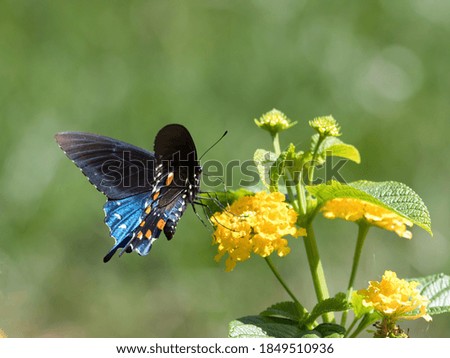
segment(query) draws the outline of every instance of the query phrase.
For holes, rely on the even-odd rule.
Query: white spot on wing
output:
[[[122,218],[120,214],[116,213],[114,213],[114,215],[117,219],[121,220]]]
[[[126,224],[121,224],[119,227],[119,229],[126,229],[127,228]]]

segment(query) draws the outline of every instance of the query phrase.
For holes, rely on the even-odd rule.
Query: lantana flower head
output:
[[[283,113],[276,109],[274,109],[264,114],[258,119],[254,120],[257,126],[270,132],[272,135],[287,129],[295,125],[298,122],[293,122]]]
[[[327,136],[334,136],[336,137],[341,135],[340,130],[340,128],[336,120],[330,115],[328,116],[324,116],[315,118],[309,122],[310,126],[318,132],[320,136],[324,137]]]
[[[407,219],[385,208],[359,199],[351,198],[336,198],[329,201],[322,207],[321,211],[326,218],[331,219],[340,218],[349,221],[357,222],[363,220],[372,225],[394,232],[399,236],[408,239],[412,239],[412,233],[406,229],[414,224]]]
[[[426,297],[422,296],[417,288],[418,282],[399,279],[394,271],[385,271],[381,281],[370,281],[367,289],[359,290],[353,294],[352,301],[358,316],[358,311],[369,311],[373,310],[380,314],[383,318],[387,318],[390,322],[394,322],[400,319],[411,320],[416,319],[421,317],[428,321],[432,319],[427,313],[427,306],[429,301]]]
[[[214,259],[218,261],[227,253],[226,271],[232,271],[237,263],[249,259],[252,253],[265,257],[275,252],[281,257],[286,256],[290,251],[286,237],[290,235],[295,237],[306,234],[305,230],[296,228],[297,214],[285,201],[285,197],[282,193],[276,192],[269,193],[265,192],[259,192],[252,196],[244,196],[232,203],[225,211],[215,213],[211,218],[211,222],[217,227],[213,236],[213,244],[218,244],[218,252]]]

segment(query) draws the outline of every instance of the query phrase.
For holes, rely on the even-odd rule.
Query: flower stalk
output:
[[[287,285],[280,274],[279,273],[277,269],[274,265],[270,257],[265,257],[265,260],[274,275],[285,290],[295,303],[299,311],[303,315],[307,314],[308,312],[304,307],[299,301],[294,294]]]
[[[354,253],[351,273],[347,289],[347,300],[349,300],[351,296],[356,275],[358,268],[363,246],[365,241],[365,239],[369,230],[370,226],[367,222],[361,221],[358,225],[358,234],[357,241]],[[345,327],[348,311],[344,311],[342,315],[341,321],[341,325]]]
[[[304,243],[307,255],[309,265],[312,276],[313,283],[317,299],[320,302],[328,298],[329,298],[329,293],[322,264],[320,258],[313,228],[311,224],[308,224],[306,228],[307,234],[304,238]],[[334,322],[334,313],[325,313],[322,317],[325,323]]]

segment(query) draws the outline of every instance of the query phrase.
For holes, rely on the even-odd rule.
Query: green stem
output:
[[[270,257],[268,256],[264,258],[266,262],[275,276],[288,294],[293,300],[297,306],[297,307],[302,314],[303,315],[307,314],[308,312],[304,307],[298,300],[291,290],[289,288],[283,279],[274,265]]]
[[[313,283],[317,298],[319,302],[329,298],[329,293],[322,265],[320,258],[313,228],[310,222],[306,228],[307,234],[304,238],[304,242],[309,264],[310,270],[312,275]],[[330,312],[331,313],[325,313],[322,317],[324,322],[326,323],[334,321],[334,314]]]
[[[323,141],[326,137],[320,136],[318,140],[314,149],[313,156],[312,161],[311,159],[311,164],[308,170],[308,174],[307,181],[308,185],[311,185],[313,182],[314,172],[318,154],[318,150]]]
[[[367,314],[362,317],[362,318],[359,325],[351,335],[349,335],[350,338],[354,338],[356,337],[365,329],[371,324],[375,321],[374,320],[368,319],[368,315]]]
[[[344,338],[349,336],[350,333],[353,328],[359,320],[360,319],[355,317],[350,325],[348,329],[346,329],[346,334],[345,332]]]
[[[289,196],[289,201],[293,206],[295,211],[299,212],[300,208],[299,210],[298,202],[295,200],[295,196],[294,193],[290,184],[293,182],[292,178],[290,174],[286,169],[285,172],[285,176],[286,178],[285,183],[287,192]]]
[[[278,157],[281,153],[280,145],[279,141],[279,137],[278,133],[274,133],[276,134],[272,134],[272,140],[275,153],[277,156]]]
[[[307,204],[306,199],[304,186],[302,184],[302,173],[301,171],[296,179],[296,189],[298,205],[299,210],[298,211],[300,215],[305,216],[307,211]]]
[[[354,254],[352,268],[347,290],[347,300],[349,300],[351,296],[356,275],[358,268],[362,250],[368,231],[370,227],[365,221],[361,221],[359,224],[358,234],[357,241]],[[342,315],[341,321],[341,325],[345,327],[348,311],[344,311]]]

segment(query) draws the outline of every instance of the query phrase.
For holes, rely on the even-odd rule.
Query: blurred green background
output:
[[[0,9],[0,326],[10,337],[226,337],[228,321],[238,317],[258,313],[271,304],[288,298],[259,256],[237,266],[234,272],[224,273],[224,263],[215,263],[210,233],[188,208],[173,241],[158,240],[148,258],[129,254],[105,264],[101,260],[113,244],[103,220],[104,197],[94,189],[54,143],[53,134],[59,131],[80,130],[111,136],[150,149],[155,135],[162,125],[176,121],[189,127],[200,154],[227,129],[230,134],[206,156],[224,162],[250,159],[257,147],[270,147],[270,137],[255,127],[252,119],[275,107],[301,123],[281,137],[284,144],[306,142],[312,132],[306,123],[315,116],[333,114],[343,128],[343,140],[360,148],[362,164],[348,164],[343,171],[345,179],[394,180],[410,185],[425,201],[431,213],[434,235],[431,239],[422,229],[414,228],[411,242],[392,233],[372,228],[367,241],[355,286],[364,287],[369,279],[379,279],[385,269],[395,270],[402,278],[449,271],[449,194],[450,32],[449,1],[257,1],[33,1],[1,0]],[[317,219],[316,232],[332,294],[346,287],[356,235],[356,226],[347,222]],[[285,259],[274,258],[275,263],[308,308],[315,302],[302,242],[293,242],[293,252]],[[405,324],[415,337],[450,337],[449,316],[442,315],[429,324],[422,320]]]

